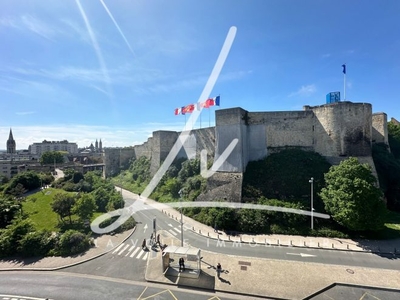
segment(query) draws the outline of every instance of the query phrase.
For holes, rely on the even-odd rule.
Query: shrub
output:
[[[50,232],[46,231],[37,231],[35,232],[30,232],[23,236],[21,240],[19,241],[18,252],[24,256],[43,256],[47,255],[50,250],[56,245],[56,240],[54,236]]]
[[[89,249],[91,245],[90,240],[88,236],[82,233],[75,230],[68,230],[61,235],[57,247],[59,254],[65,256],[77,254],[81,253]]]
[[[120,233],[133,228],[136,226],[136,222],[133,217],[130,217],[127,221],[122,224],[117,228],[113,231],[116,233]],[[115,216],[108,219],[107,219],[101,223],[99,225],[100,228],[104,228],[110,225],[118,219],[118,216]]]

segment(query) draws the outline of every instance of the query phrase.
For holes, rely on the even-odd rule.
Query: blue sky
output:
[[[367,102],[372,104],[374,112],[387,112],[389,121],[392,116],[400,120],[400,23],[399,18],[400,0],[366,1],[316,0],[312,1],[284,0],[204,0],[200,1],[178,0],[93,0],[37,1],[7,0],[0,3],[0,149],[4,149],[11,126],[18,149],[27,149],[30,144],[44,140],[68,140],[84,147],[101,138],[105,147],[134,145],[144,142],[156,130],[182,130],[186,116],[174,116],[174,108],[197,102],[216,61],[230,27],[236,26],[237,33],[226,62],[210,96],[221,95],[221,106],[202,110],[202,128],[213,124],[215,110],[238,106],[250,111],[302,110],[303,105],[324,105],[326,93],[337,91],[343,92],[342,63],[347,64],[346,99],[353,102]]]

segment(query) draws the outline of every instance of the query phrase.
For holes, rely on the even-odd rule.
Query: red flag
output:
[[[174,114],[177,115],[178,115],[182,112],[182,108],[177,108],[174,110]]]
[[[182,108],[182,114],[191,113],[194,111],[195,107],[195,105],[193,104],[189,104],[191,105],[188,105]]]

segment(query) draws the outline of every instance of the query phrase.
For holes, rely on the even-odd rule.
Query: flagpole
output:
[[[343,98],[344,102],[346,99],[346,64],[343,64],[342,67],[343,67],[344,79],[344,98],[343,96],[344,100]]]

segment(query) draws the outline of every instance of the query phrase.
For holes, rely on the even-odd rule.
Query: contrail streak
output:
[[[84,21],[89,34],[95,51],[97,57],[99,61],[102,73],[103,73],[104,79],[107,85],[107,87],[109,94],[113,94],[111,92],[110,83],[110,79],[103,56],[101,50],[94,33],[92,29],[89,21],[81,5],[80,0],[76,0],[77,5]]]
[[[113,22],[114,24],[117,28],[120,34],[133,55],[136,56],[131,46],[126,38],[124,34],[119,26],[111,13],[106,5],[103,0],[100,0],[101,3],[106,11]]]

